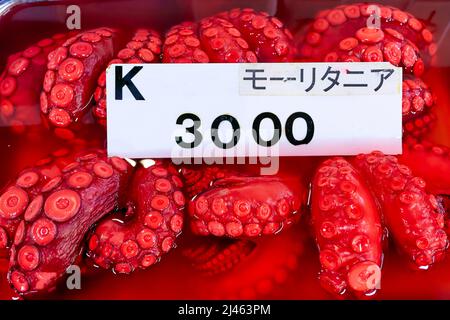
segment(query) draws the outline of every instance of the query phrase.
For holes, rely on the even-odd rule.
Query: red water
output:
[[[236,298],[299,299],[325,299],[334,298],[322,290],[316,278],[319,267],[317,253],[310,234],[308,222],[309,213],[306,209],[299,223],[277,235],[258,240],[256,247],[252,253],[231,270],[214,276],[207,276],[196,270],[182,252],[198,240],[186,231],[181,237],[177,248],[164,257],[162,261],[148,270],[136,272],[132,275],[114,275],[110,272],[87,267],[82,278],[82,290],[71,290],[61,288],[42,298],[59,299],[191,299]],[[381,289],[375,296],[376,299],[450,299],[450,257],[427,271],[414,271],[407,264],[391,244],[385,251]],[[12,135],[8,128],[0,128],[0,186],[4,185],[23,167],[43,157],[58,146],[65,145],[61,140],[56,140],[46,131],[36,127],[35,133],[25,137]],[[8,45],[8,52],[23,47],[31,41],[52,33],[59,28],[58,19],[65,14],[55,14],[52,19],[48,8],[41,7],[32,12],[19,13],[23,19],[6,22],[22,31],[14,34],[25,35],[13,41],[12,34],[6,35],[4,25],[0,32],[3,45]],[[437,114],[438,122],[431,135],[433,141],[450,146],[450,109],[449,104],[450,68],[448,63],[429,69],[425,76],[438,98]],[[178,11],[173,11],[163,19],[154,14],[155,26],[161,29],[182,19],[211,13],[209,7],[196,7],[196,11],[188,1],[174,1],[177,5]],[[318,159],[298,158],[282,159],[282,168],[307,176],[312,174],[312,166]],[[7,254],[0,251],[0,299],[10,299],[14,296],[6,284]],[[148,18],[133,6],[140,1],[129,1],[129,6],[136,15],[135,19],[120,20],[120,26],[130,26],[133,21],[138,24]],[[100,137],[105,133],[92,125],[87,125],[82,134],[87,137]],[[31,28],[29,22],[30,16],[41,14],[47,17],[47,21]],[[91,4],[86,9],[91,13],[86,20],[86,26],[95,26],[92,16],[101,9]],[[145,8],[150,11],[160,7],[161,2],[154,1]],[[263,7],[269,10],[273,5],[273,1],[267,1]],[[203,241],[214,241],[206,237]],[[190,1],[195,5],[199,1]]]

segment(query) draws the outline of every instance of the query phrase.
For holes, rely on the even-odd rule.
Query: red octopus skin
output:
[[[160,62],[161,49],[162,43],[160,35],[156,31],[147,29],[140,29],[136,31],[131,39],[122,50],[117,53],[116,58],[110,61],[108,65],[115,63],[155,63]],[[105,89],[106,85],[106,73],[104,70],[97,81],[97,87],[94,92],[94,97],[96,104],[93,110],[94,116],[101,125],[106,126],[106,93]]]
[[[24,50],[9,57],[5,69],[0,78],[0,122],[4,126],[10,127],[12,131],[19,134],[25,132],[27,126],[40,124],[39,99],[39,94],[46,69],[46,63],[48,53],[63,43],[69,37],[74,33],[66,34],[57,34],[51,37],[43,39]]]
[[[20,217],[10,252],[10,264],[8,274],[8,279],[14,289],[21,294],[28,294],[38,292],[47,292],[53,289],[59,279],[65,275],[65,270],[78,259],[82,249],[83,239],[90,226],[116,207],[131,170],[131,166],[126,161],[119,158],[107,158],[103,149],[84,152],[73,157],[71,162],[60,170],[58,166],[53,167],[54,172],[48,172],[38,167],[32,167],[21,173],[14,185],[10,186],[0,197],[0,211],[2,217],[16,219]]]
[[[299,45],[299,53],[302,58],[319,61],[323,61],[326,55],[335,50],[339,49],[340,43],[345,39],[351,37],[356,39],[358,44],[362,41],[370,45],[375,42],[379,42],[386,33],[403,40],[400,40],[408,45],[407,50],[402,50],[401,58],[416,62],[414,73],[419,76],[423,69],[423,63],[417,54],[420,50],[420,55],[426,58],[435,54],[437,46],[433,41],[433,36],[429,29],[420,21],[412,15],[399,9],[393,7],[375,3],[359,3],[348,5],[342,5],[333,9],[320,11],[307,30]],[[367,25],[367,20],[370,15],[368,8],[371,4],[379,7],[381,12],[380,17],[381,30],[377,29],[368,30]],[[384,43],[385,48],[388,43]]]
[[[196,196],[189,204],[188,210],[191,221],[191,229],[195,234],[202,235],[226,236],[231,238],[254,237],[278,233],[285,227],[293,223],[299,214],[306,199],[306,193],[299,179],[293,178],[267,177],[227,177],[215,181],[210,188]]]
[[[59,47],[53,51],[48,56],[47,70],[43,82],[43,90],[40,97],[40,101],[41,111],[51,126],[58,128],[68,128],[80,118],[91,101],[96,84],[96,80],[112,58],[118,41],[118,33],[114,30],[107,28],[99,28],[81,33],[69,39]]]
[[[435,116],[432,109],[435,106],[436,98],[432,93],[427,84],[421,79],[411,75],[404,75],[404,78],[402,86],[402,106],[403,128],[404,136],[423,137],[428,133],[432,127],[436,117]]]
[[[127,195],[128,210],[126,219],[115,216],[106,218],[101,221],[89,238],[88,255],[97,266],[107,269],[111,268],[113,272],[129,274],[138,268],[145,269],[158,262],[162,256],[171,250],[175,245],[175,240],[181,233],[183,225],[183,212],[185,201],[184,195],[181,191],[182,183],[175,168],[167,161],[159,161],[147,168],[142,166],[136,170]]]
[[[420,269],[426,269],[443,257],[448,244],[447,236],[444,230],[444,213],[435,196],[426,192],[426,184],[423,179],[413,175],[410,168],[398,163],[398,158],[391,156],[386,156],[380,152],[375,151],[369,154],[362,154],[357,156],[354,161],[356,167],[368,182],[373,193],[381,206],[385,223],[401,251]]]
[[[426,182],[426,187],[427,191],[433,194],[440,195],[450,196],[450,150],[447,146],[433,144],[426,141],[420,143],[408,144],[403,145],[403,153],[399,158],[400,163],[407,165],[414,173],[423,178]]]
[[[321,268],[319,278],[323,287],[334,294],[343,294],[350,291],[356,294],[368,294],[379,288],[381,277],[382,245],[382,237],[383,233],[379,210],[368,186],[356,169],[347,161],[342,158],[332,158],[322,163],[317,170],[312,185],[312,223],[314,228],[315,238],[319,249]]]
[[[292,36],[279,20],[263,12],[257,12],[252,9],[235,9],[204,19],[198,23],[188,22],[173,26],[167,33],[163,48],[163,63],[197,63],[220,62],[279,62],[292,61],[295,50],[292,43]]]

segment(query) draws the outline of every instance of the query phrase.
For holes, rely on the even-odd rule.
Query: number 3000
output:
[[[282,125],[280,119],[274,114],[270,112],[263,112],[255,117],[252,126],[253,138],[257,144],[266,147],[274,146],[280,139],[282,135]],[[229,149],[235,147],[239,141],[240,137],[240,126],[238,120],[234,117],[227,114],[218,116],[214,119],[211,125],[211,139],[216,146],[223,149]],[[292,145],[296,146],[309,143],[312,139],[314,135],[314,122],[310,115],[304,112],[295,112],[288,117],[284,126],[286,138]],[[193,125],[185,128],[186,132],[192,134],[194,138],[192,142],[185,142],[181,136],[176,136],[175,141],[180,147],[190,149],[197,147],[201,144],[203,137],[199,129],[201,125],[201,119],[196,115],[192,113],[184,113],[179,116],[176,121],[176,125],[183,125],[187,119],[193,121]],[[273,135],[270,140],[263,140],[260,133],[261,122],[266,119],[270,120],[274,126]],[[232,138],[227,142],[221,141],[219,135],[219,126],[224,122],[228,122],[231,126],[233,130]],[[293,130],[294,124],[297,119],[302,119],[306,125],[306,133],[303,139],[295,139]]]

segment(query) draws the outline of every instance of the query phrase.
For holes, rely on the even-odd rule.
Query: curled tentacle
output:
[[[185,201],[184,195],[180,190],[182,183],[175,168],[165,161],[161,161],[147,168],[139,167],[136,171],[127,194],[126,202],[129,209],[128,215],[125,219],[118,216],[108,217],[101,221],[89,238],[89,250],[88,255],[96,265],[107,269],[111,269],[116,273],[130,273],[138,268],[145,269],[159,261],[163,255],[170,251],[175,245],[175,241],[182,231],[183,223],[183,209]]]

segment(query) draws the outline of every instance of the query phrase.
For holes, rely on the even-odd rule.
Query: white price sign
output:
[[[107,71],[107,131],[109,155],[136,158],[240,157],[268,155],[291,156],[350,155],[377,150],[390,154],[401,154],[402,120],[402,70],[387,63],[296,63],[212,64],[127,64],[111,65]]]

